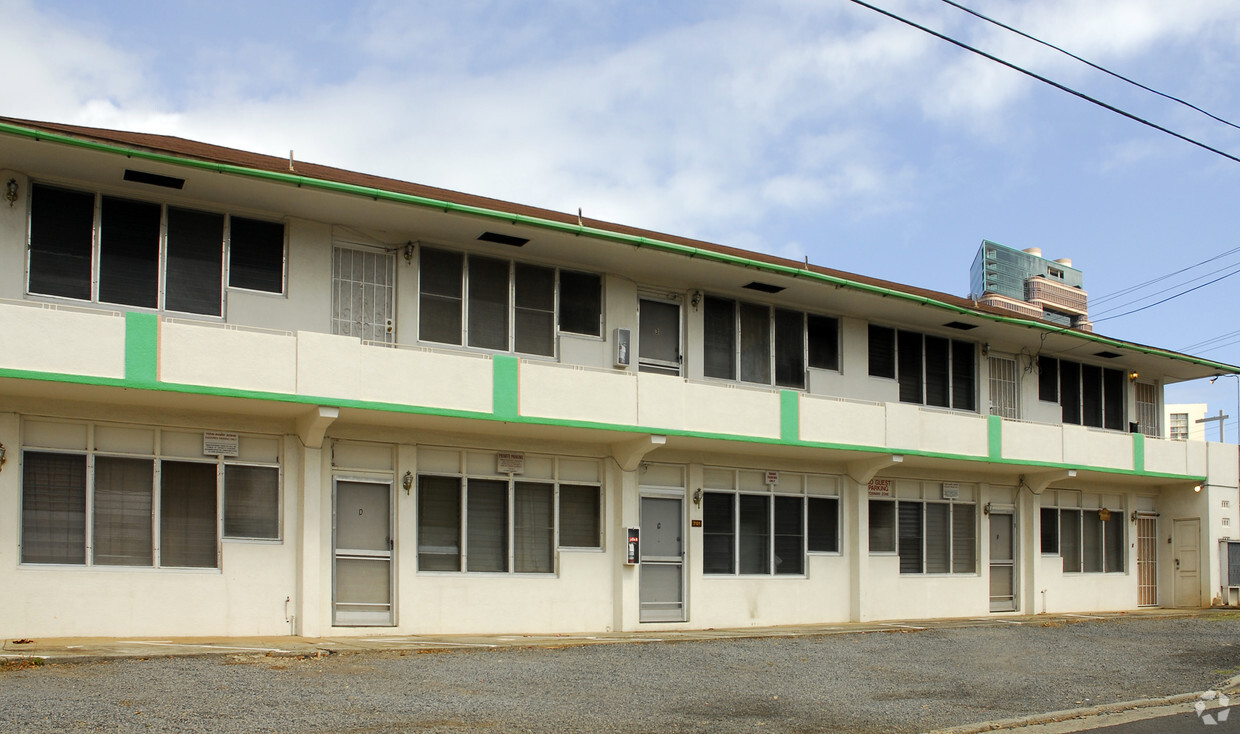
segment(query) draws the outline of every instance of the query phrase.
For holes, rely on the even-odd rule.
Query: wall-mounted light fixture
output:
[[[1139,377],[1139,372],[1135,371],[1130,371],[1128,377],[1131,382],[1135,382]]]
[[[989,516],[991,512],[991,504],[989,501],[983,508],[983,515]]]
[[[414,253],[414,245],[410,240],[406,245],[403,251],[404,257],[407,263],[408,264],[412,265],[413,261]]]
[[[695,312],[697,311],[700,304],[702,300],[703,296],[702,292],[696,290],[691,293],[690,299],[690,303]]]
[[[0,442],[0,470],[1,470],[6,461],[6,449],[4,445]]]
[[[414,478],[411,471],[406,471],[402,479],[402,486],[408,496],[413,484]]]
[[[694,492],[692,498],[695,506],[699,507],[701,506],[702,496],[703,492],[701,488],[697,488]]]
[[[5,187],[4,198],[8,201],[11,207],[13,207],[18,197],[18,183],[15,178],[11,178],[6,182]]]
[[[1202,485],[1199,484],[1194,486],[1193,491],[1196,493],[1200,493],[1202,489]]]

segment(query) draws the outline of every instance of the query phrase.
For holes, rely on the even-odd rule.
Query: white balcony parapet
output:
[[[0,367],[17,370],[116,379],[125,378],[126,321],[122,312],[35,302],[5,300],[0,303]]]

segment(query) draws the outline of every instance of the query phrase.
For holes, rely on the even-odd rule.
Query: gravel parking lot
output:
[[[478,729],[500,732],[744,732],[916,732],[997,719],[1209,689],[1240,673],[1240,614],[1216,614],[1203,617],[1030,622],[979,627],[685,642],[637,642],[557,648],[511,648],[425,652],[408,650],[302,658],[251,656],[181,657],[0,668],[0,731],[321,732],[455,732]]]

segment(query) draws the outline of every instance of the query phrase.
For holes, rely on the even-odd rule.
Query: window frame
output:
[[[460,250],[444,246],[419,244],[416,298],[418,311],[416,340],[421,344],[436,347],[453,347],[490,353],[514,354],[535,359],[558,360],[560,355],[560,339],[565,335],[580,338],[602,340],[605,332],[604,325],[606,305],[605,280],[602,274],[498,256],[490,253]],[[505,312],[505,346],[501,348],[471,343],[471,315],[475,300],[471,277],[471,262],[476,260],[507,264],[507,284],[503,300]],[[574,278],[595,278],[598,282],[598,324],[596,333],[580,332],[563,327],[565,303],[561,276],[568,272]],[[424,301],[428,298],[459,301],[457,341],[441,341],[424,335],[423,315]],[[448,296],[426,290],[423,256],[427,252],[459,258],[460,278],[458,296]],[[549,314],[551,319],[550,338],[550,353],[522,351],[517,348],[520,314],[535,311]],[[534,309],[518,303],[518,272],[522,271],[545,270],[552,273],[551,291],[552,301],[550,309]]]
[[[711,487],[703,489],[703,545],[701,573],[710,578],[809,578],[809,556],[842,556],[842,522],[840,486],[837,478],[830,475],[806,474],[795,472],[779,472],[781,481],[786,478],[800,483],[800,490],[742,488],[741,474],[758,470],[727,467],[707,466],[706,471],[732,473],[732,488]],[[745,503],[753,504],[754,499],[763,499],[763,526],[757,536],[763,538],[764,550],[757,560],[763,571],[746,571],[746,535],[754,538],[755,532],[745,533]],[[834,545],[833,550],[811,550],[810,504],[816,501],[834,503],[834,527],[830,539]],[[780,571],[778,565],[780,538],[798,537],[800,549],[798,556],[799,564],[790,571]],[[727,570],[709,570],[707,564],[717,559],[706,551],[707,538],[728,538]],[[779,507],[782,499],[785,507],[790,507],[788,500],[796,500],[799,511],[796,533],[781,531]],[[714,509],[708,506],[723,501],[727,502],[729,528],[715,528],[707,515],[726,505],[720,504]],[[810,476],[817,481],[835,485],[834,494],[810,491],[808,485]]]
[[[928,499],[924,497],[926,483],[913,479],[921,485],[922,498],[902,497],[867,497],[867,535],[871,540],[870,555],[899,558],[900,575],[937,577],[978,575],[979,554],[978,502],[975,494],[971,501],[955,499]],[[928,571],[930,552],[928,527],[930,514],[928,506],[946,506],[943,543],[947,571]],[[957,552],[962,539],[957,536],[958,523],[957,510],[960,506],[970,508],[969,528],[972,532],[970,561],[973,567],[968,570],[957,570],[958,563]],[[876,550],[873,546],[874,533],[884,529],[873,524],[875,506],[888,507],[891,526],[888,530],[892,537],[891,547]],[[918,526],[910,538],[905,521],[913,515],[912,505],[917,505],[916,512]],[[915,550],[902,548],[914,536],[919,544]],[[916,565],[919,570],[905,570],[906,566]]]
[[[809,390],[810,369],[839,372],[841,347],[839,317],[707,293],[702,300],[703,332],[701,352],[703,378],[786,389]],[[707,310],[730,306],[728,315],[730,338],[726,343],[712,344],[711,339],[716,338],[707,328]],[[765,380],[749,379],[754,376],[746,374],[746,345],[751,346],[765,346]],[[799,367],[800,383],[784,378],[781,382],[781,357],[793,356]],[[786,333],[781,333],[780,318],[785,319],[785,327],[790,316],[799,320],[799,340],[789,340]],[[728,373],[711,374],[708,355],[717,359],[726,353],[730,356]],[[755,337],[752,330],[744,328],[747,317],[752,320],[759,310],[765,311],[765,328]],[[811,319],[822,328],[832,323],[831,334],[823,341],[812,341]],[[815,364],[815,357],[828,343],[830,353],[824,362]],[[721,312],[709,317],[722,324]],[[780,345],[785,345],[792,352],[785,352]]]
[[[223,546],[230,543],[245,543],[265,545],[283,544],[284,517],[283,452],[279,447],[275,462],[244,460],[233,457],[209,456],[188,456],[166,453],[155,448],[149,453],[97,449],[93,438],[96,427],[102,425],[112,428],[150,431],[158,448],[162,427],[134,424],[115,424],[103,422],[45,421],[59,425],[84,427],[88,448],[65,448],[23,444],[21,448],[18,519],[18,564],[22,566],[84,568],[109,568],[221,572],[223,568]],[[28,452],[83,457],[85,469],[82,490],[84,502],[83,562],[28,562],[23,560],[27,526],[24,514],[26,470]],[[95,538],[97,465],[100,458],[151,461],[150,511],[151,537],[151,563],[139,565],[95,562]],[[161,531],[163,512],[161,497],[164,464],[168,462],[213,465],[215,474],[215,566],[176,566],[164,564]],[[225,534],[225,519],[228,507],[225,474],[228,466],[242,466],[273,469],[276,473],[276,537],[244,537]],[[242,437],[269,439],[274,437],[258,434],[238,434]],[[189,430],[172,430],[176,433],[196,433]]]
[[[1063,575],[1116,575],[1129,573],[1127,558],[1128,531],[1126,517],[1122,508],[1105,507],[1102,503],[1103,494],[1073,491],[1077,496],[1077,504],[1063,503],[1057,495],[1055,503],[1042,505],[1040,514],[1041,534],[1044,539],[1047,534],[1045,523],[1048,515],[1053,515],[1056,523],[1054,532],[1057,542],[1057,549],[1047,550],[1045,543],[1041,544],[1040,551],[1042,556],[1063,558]],[[1086,563],[1088,559],[1086,545],[1087,517],[1091,512],[1097,523],[1097,546],[1095,550],[1100,570],[1089,570]],[[1075,532],[1066,538],[1063,527],[1065,512],[1075,516]],[[1118,550],[1121,569],[1110,569],[1109,553]],[[1088,508],[1083,506],[1086,496],[1098,499],[1098,507]],[[1110,519],[1102,521],[1099,513],[1103,508],[1109,511]],[[1118,541],[1112,530],[1119,530]],[[1110,543],[1118,543],[1116,548],[1110,547]]]
[[[559,476],[558,457],[547,457],[556,462],[552,478],[509,474],[484,473],[463,468],[457,471],[421,469],[416,473],[415,524],[416,572],[437,575],[558,577],[560,573],[560,552],[603,552],[605,548],[605,506],[602,480],[586,481]],[[504,483],[505,489],[504,570],[469,570],[469,485],[470,481]],[[423,568],[422,478],[452,479],[456,481],[456,498],[457,536],[456,569]],[[552,524],[550,531],[551,570],[547,571],[517,571],[518,517],[517,495],[521,488],[517,485],[542,485],[551,489],[550,505]],[[563,545],[561,541],[561,500],[563,487],[595,488],[597,546]]]
[[[92,191],[54,183],[32,180],[26,222],[25,242],[26,246],[24,292],[27,297],[62,299],[69,301],[221,320],[227,319],[228,294],[232,291],[282,297],[287,294],[288,268],[288,228],[284,222],[253,216],[239,215],[217,209],[133,196],[131,192]],[[38,255],[35,244],[36,207],[40,190],[52,190],[91,198],[92,204],[88,252],[89,260],[89,283],[85,284],[88,292],[84,297],[42,292],[33,289]],[[102,273],[105,242],[103,231],[104,206],[105,200],[158,208],[159,213],[155,268],[155,306],[137,305],[104,299]],[[208,313],[169,307],[169,270],[172,266],[170,253],[178,244],[170,238],[170,210],[222,218],[219,249],[218,313]],[[232,284],[232,232],[234,219],[279,226],[281,230],[280,291],[261,290]]]
[[[1128,380],[1124,379],[1124,371],[1111,367],[1039,355],[1036,360],[1039,381],[1038,398],[1041,402],[1054,403],[1060,406],[1060,423],[1067,425],[1076,425],[1103,430],[1128,432],[1127,421],[1131,413],[1128,403]],[[1097,423],[1093,422],[1092,415],[1097,415]]]
[[[946,336],[870,323],[867,336],[868,375],[875,378],[894,380],[897,384],[899,402],[933,408],[975,413],[980,412],[978,343]],[[944,359],[937,370],[932,371],[928,343],[940,348]],[[947,405],[930,402],[932,391],[940,391],[945,397]],[[965,354],[969,354],[967,371],[962,363]]]

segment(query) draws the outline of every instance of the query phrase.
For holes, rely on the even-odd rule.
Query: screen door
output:
[[[341,626],[390,626],[394,624],[393,611],[391,501],[391,485],[387,483],[337,480],[335,493],[333,598],[334,624]]]
[[[1014,518],[1013,514],[992,512],[989,517],[990,547],[990,611],[1016,611],[1015,568]]]
[[[642,497],[640,505],[641,551],[639,586],[640,610],[639,620],[643,622],[672,621],[685,621],[685,610],[683,600],[683,498]]]

